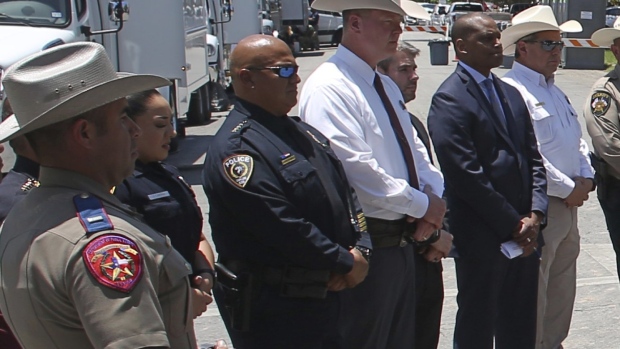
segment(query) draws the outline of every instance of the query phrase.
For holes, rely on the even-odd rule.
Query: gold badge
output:
[[[227,158],[223,161],[224,171],[231,182],[241,188],[244,188],[250,179],[253,169],[253,158],[248,155],[235,154]]]
[[[610,94],[606,92],[597,92],[592,95],[590,105],[592,114],[598,117],[604,115],[609,109],[611,104],[612,98]]]

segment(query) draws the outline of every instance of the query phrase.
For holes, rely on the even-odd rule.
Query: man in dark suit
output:
[[[527,108],[519,92],[499,79],[490,71],[502,63],[502,48],[499,31],[491,18],[481,13],[472,13],[464,16],[454,23],[452,39],[459,62],[456,71],[447,78],[433,97],[428,120],[430,133],[445,179],[448,204],[451,210],[449,219],[455,245],[460,257],[455,260],[459,293],[457,299],[459,307],[455,326],[454,347],[458,349],[492,349],[494,336],[496,349],[531,349],[535,348],[537,286],[539,262],[538,250],[539,230],[547,210],[546,181],[545,173]],[[504,243],[514,244],[522,250],[522,255],[511,260],[502,254],[499,246]]]

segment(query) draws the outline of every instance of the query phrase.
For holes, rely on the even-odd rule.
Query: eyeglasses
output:
[[[260,68],[254,67],[245,68],[248,70],[270,70],[281,78],[289,78],[298,72],[299,68],[299,66],[295,65],[290,65],[286,66],[282,66],[264,67]]]
[[[564,46],[564,42],[560,41],[544,40],[529,40],[524,42],[533,43],[540,43],[542,49],[549,52],[554,50],[556,47],[562,50]]]

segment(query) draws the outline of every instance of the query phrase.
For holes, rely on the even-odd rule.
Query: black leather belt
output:
[[[415,230],[415,223],[407,223],[405,218],[397,220],[387,220],[376,218],[366,217],[367,226],[371,239],[374,248],[378,248],[393,247],[397,246],[404,247],[411,241],[410,237]]]
[[[269,286],[276,287],[279,291],[281,296],[293,298],[307,298],[324,299],[327,294],[327,283],[330,276],[330,272],[326,270],[313,270],[301,267],[287,266],[280,267],[264,266],[257,265],[246,261],[236,260],[220,261],[235,273],[244,272],[248,272],[255,275],[260,283]]]

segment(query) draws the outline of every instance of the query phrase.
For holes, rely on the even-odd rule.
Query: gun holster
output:
[[[225,295],[225,306],[230,313],[231,321],[231,327],[236,330],[241,331],[248,331],[250,326],[250,321],[252,298],[255,286],[255,277],[250,273],[244,272],[234,273],[224,265],[220,263],[215,263],[215,268],[218,275],[218,282],[223,288]]]

